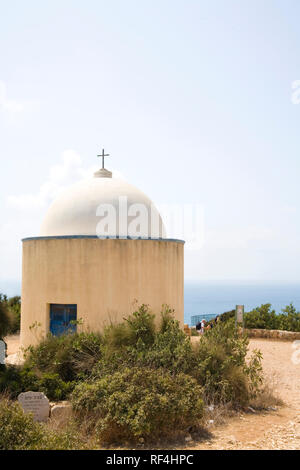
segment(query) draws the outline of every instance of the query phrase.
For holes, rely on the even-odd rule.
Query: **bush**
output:
[[[118,349],[125,348],[129,346],[135,346],[138,341],[148,347],[154,342],[155,336],[155,330],[154,315],[151,313],[148,305],[142,304],[140,307],[121,323],[115,324],[111,324],[105,328],[104,337],[105,343],[112,351]]]
[[[0,294],[0,338],[1,338],[9,334],[13,334],[17,333],[20,329],[20,323],[21,305],[20,301],[21,299],[18,295],[8,299],[6,295]]]
[[[163,436],[168,437],[198,423],[202,416],[202,401],[209,403],[230,403],[236,406],[244,406],[256,395],[261,384],[261,355],[257,352],[246,362],[248,339],[239,335],[234,328],[234,319],[230,317],[227,322],[220,321],[202,336],[198,344],[194,346],[181,329],[171,310],[166,305],[162,308],[160,325],[155,326],[154,317],[148,306],[143,305],[120,324],[112,324],[105,329],[104,334],[84,333],[55,337],[49,336],[37,346],[29,349],[26,354],[26,361],[23,367],[7,367],[0,375],[0,390],[8,390],[12,398],[22,391],[31,390],[42,390],[51,400],[60,400],[71,396],[74,407],[80,418],[80,422],[90,422],[101,440],[106,441],[144,438],[148,440]]]
[[[12,398],[17,398],[18,394],[22,392],[23,390],[21,372],[22,371],[21,367],[15,366],[4,366],[2,370],[0,370],[0,394],[4,393],[8,394]]]
[[[10,319],[10,325],[9,334],[14,334],[18,333],[20,329],[21,307],[21,300],[20,296],[15,296],[13,297],[8,299],[7,305],[9,313]]]
[[[172,314],[173,312],[167,308],[165,308],[162,313],[162,317],[159,331],[156,334],[154,343],[144,356],[143,360],[143,364],[156,368],[162,367],[174,374],[181,372],[190,373],[194,365],[194,357],[193,348],[189,339],[180,327],[179,322],[173,318]]]
[[[73,390],[74,386],[73,382],[65,382],[60,378],[58,374],[45,373],[39,378],[38,383],[37,390],[45,393],[49,399],[54,401],[58,401],[66,399],[72,390]]]
[[[128,323],[109,326],[109,336],[104,336],[103,355],[93,370],[93,379],[90,383],[77,385],[72,395],[74,406],[81,414],[85,412],[93,416],[99,436],[103,440],[109,440],[109,435],[121,440],[137,438],[139,435],[150,438],[138,416],[146,416],[145,420],[152,420],[145,411],[142,397],[136,389],[137,378],[143,370],[151,380],[140,380],[145,397],[154,394],[151,383],[155,386],[160,379],[162,374],[176,382],[179,376],[188,377],[197,389],[197,396],[203,398],[208,403],[230,403],[236,406],[244,406],[258,393],[261,383],[261,355],[256,351],[246,363],[248,340],[245,336],[241,337],[235,329],[233,318],[226,323],[220,322],[203,336],[194,348],[189,339],[183,332],[169,309],[165,307],[162,313],[161,324],[147,345],[139,335],[128,333]],[[170,436],[171,428],[183,429],[183,422],[176,424],[168,428],[159,423],[159,429],[156,434],[152,425],[150,433],[155,437],[159,437],[160,432]],[[169,396],[167,400],[178,405],[176,395],[179,391],[179,387],[172,391],[174,397]],[[146,313],[144,309],[135,315],[138,325]],[[182,395],[189,392],[182,386]],[[149,337],[146,327],[142,334]],[[193,414],[190,414],[190,426],[193,421]],[[164,408],[158,411],[164,417]],[[131,393],[135,398],[131,406]],[[140,427],[134,428],[136,421]],[[151,332],[153,326],[147,325]],[[153,420],[154,424],[157,419],[155,415]],[[127,339],[134,337],[134,341]],[[167,393],[162,391],[162,396]]]
[[[78,334],[56,337],[50,335],[37,346],[29,348],[26,352],[26,360],[23,366],[8,366],[0,371],[0,392],[6,392],[12,398],[16,398],[19,393],[30,390],[35,391],[43,391],[50,400],[61,400],[66,399],[74,387],[76,381],[82,380],[89,376],[94,366],[101,356],[101,348],[102,340],[100,335],[95,333],[82,333]]]
[[[0,402],[0,450],[15,450],[32,449],[36,447],[42,439],[43,436],[41,427],[34,422],[31,415],[24,414],[18,403],[13,403],[3,399]]]
[[[37,346],[29,348],[26,354],[26,358],[25,367],[32,369],[38,374],[43,373],[57,374],[64,382],[70,382],[79,380],[89,375],[93,367],[101,357],[101,351],[102,339],[100,334],[96,333],[77,333],[58,337],[50,335]]]
[[[292,303],[283,309],[282,308],[282,312],[278,317],[278,323],[279,329],[284,330],[298,332],[300,331],[300,312],[297,312],[295,308]]]
[[[258,307],[250,312],[245,314],[244,322],[245,328],[256,328],[277,329],[278,327],[278,318],[276,314],[275,310],[271,310],[271,304],[266,304]]]
[[[232,311],[228,311],[223,313],[219,316],[220,320],[221,321],[225,322],[229,320],[230,319],[235,318],[235,310],[230,310]]]
[[[39,449],[46,450],[54,450],[75,449],[84,448],[84,444],[72,426],[67,427],[65,431],[53,431],[48,428],[46,424],[40,424],[33,421],[32,415],[24,413],[18,403],[9,401],[8,399],[2,398],[0,401],[0,450],[35,450]]]
[[[108,375],[89,384],[83,383],[77,385],[72,395],[72,401],[74,410],[83,415],[88,414],[94,423],[97,436],[103,441],[112,443],[117,439],[134,440],[142,437],[148,439],[155,439],[163,435],[169,435],[183,430],[189,426],[198,424],[202,417],[203,411],[202,390],[194,379],[184,374],[180,374],[173,376],[168,372],[161,369],[155,369],[134,367]]]
[[[15,399],[21,392],[30,391],[41,391],[45,393],[50,400],[56,401],[66,399],[74,387],[73,382],[65,382],[60,378],[58,374],[43,373],[38,376],[34,371],[27,367],[11,366],[7,366],[2,370],[0,372],[0,393],[6,393],[11,399]]]
[[[207,331],[201,339],[195,349],[195,361],[193,369],[191,373],[197,380],[204,390],[205,398],[207,402],[231,402],[236,405],[246,405],[249,399],[258,392],[262,379],[261,356],[259,352],[254,352],[248,364],[246,358],[248,343],[248,338],[245,336],[240,336],[234,327],[231,320],[226,323],[219,323],[212,329]]]
[[[143,306],[134,314],[133,321],[131,316],[126,322],[109,326],[104,335],[103,351],[103,355],[100,361],[96,365],[93,371],[93,376],[98,378],[123,368],[136,366],[158,368],[162,367],[173,373],[189,371],[191,367],[192,355],[192,347],[189,339],[181,329],[178,321],[173,318],[173,311],[164,305],[161,315],[161,321],[159,327],[156,332],[153,322],[153,316],[151,315],[147,306]],[[139,327],[143,324],[143,328]]]
[[[9,333],[11,325],[10,320],[9,312],[7,304],[7,297],[0,294],[0,340],[4,337]]]
[[[281,314],[276,314],[275,310],[271,310],[271,304],[264,304],[245,314],[244,323],[245,321],[245,327],[251,329],[272,329],[277,330],[296,331],[294,332],[300,331],[300,313],[296,311],[295,307],[291,304],[283,309]]]

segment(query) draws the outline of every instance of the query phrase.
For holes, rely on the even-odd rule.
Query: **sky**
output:
[[[110,153],[106,165],[142,190],[157,204],[193,204],[202,206],[204,242],[196,249],[187,243],[185,247],[185,280],[300,281],[300,202],[299,198],[300,138],[300,5],[298,0],[112,0],[53,0],[46,2],[27,0],[0,0],[0,243],[0,281],[21,280],[21,241],[22,237],[38,235],[40,224],[51,202],[63,188],[79,180],[101,165],[96,156],[103,147]]]

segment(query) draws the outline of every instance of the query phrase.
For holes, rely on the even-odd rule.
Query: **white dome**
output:
[[[110,173],[105,170],[99,170],[94,177],[76,184],[63,192],[51,205],[41,226],[40,236],[76,236],[120,237],[165,238],[164,226],[159,213],[149,198],[137,188],[118,178],[112,178]]]

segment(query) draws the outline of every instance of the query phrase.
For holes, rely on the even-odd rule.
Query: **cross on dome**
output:
[[[103,149],[102,148],[102,153],[96,156],[102,158],[102,168],[97,171],[94,173],[94,177],[107,178],[111,178],[112,176],[112,172],[104,168],[104,158],[107,156],[109,156],[109,154],[105,154],[105,150]]]
[[[105,152],[103,148],[102,150],[102,154],[96,156],[98,157],[102,157],[102,169],[104,169],[104,158],[107,156],[109,156],[109,154],[105,154]]]

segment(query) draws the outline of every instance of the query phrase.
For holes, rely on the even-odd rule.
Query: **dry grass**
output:
[[[214,405],[210,405],[206,408],[205,415],[204,420],[205,418],[205,425],[208,429],[212,426],[217,426],[222,425],[226,423],[228,419],[236,414],[236,410],[233,408],[231,403],[227,403],[221,404],[223,403]]]
[[[250,401],[250,407],[256,410],[269,410],[272,408],[279,406],[283,406],[284,404],[283,400],[280,397],[277,390],[277,381],[274,376],[265,379],[264,384],[259,394],[255,398]]]
[[[278,381],[276,378],[275,373],[271,376],[265,377],[263,386],[257,396],[250,401],[246,408],[242,407],[236,408],[233,403],[219,403],[211,404],[212,402],[205,407],[205,411],[204,422],[205,428],[209,430],[210,428],[226,424],[230,418],[234,417],[240,414],[241,411],[247,411],[249,408],[258,411],[271,411],[276,407],[280,407],[284,405],[283,401],[280,397],[277,390],[278,388]]]

